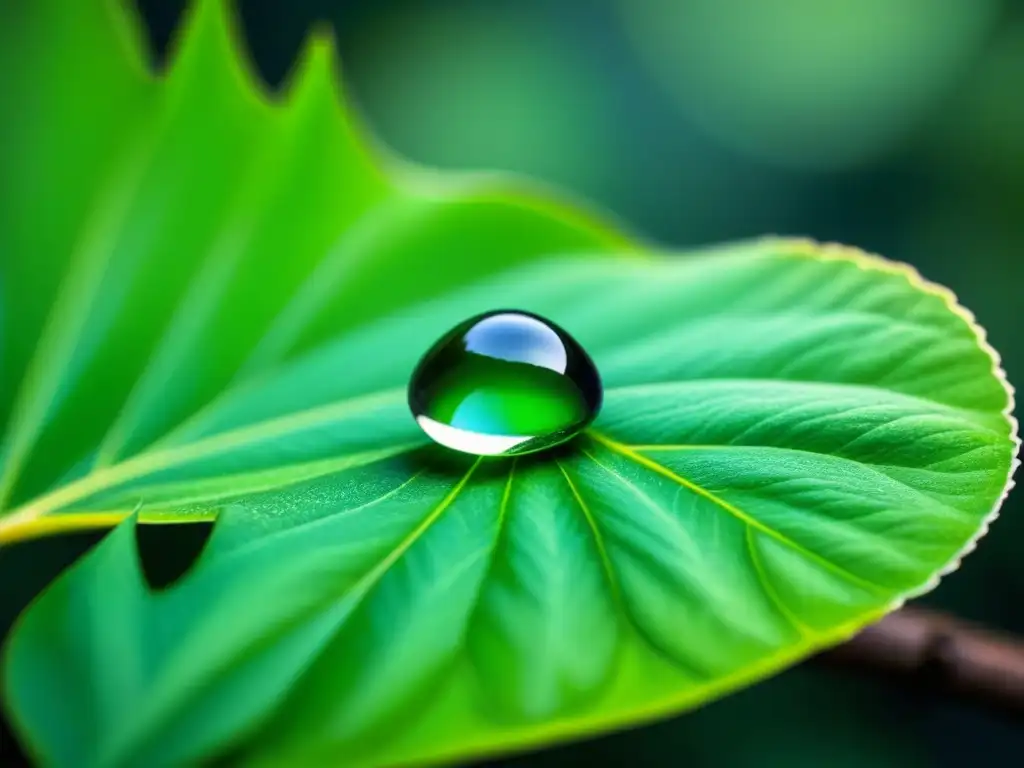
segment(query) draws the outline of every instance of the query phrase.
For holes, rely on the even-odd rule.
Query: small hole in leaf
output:
[[[213,523],[202,523],[170,524],[140,524],[136,526],[136,539],[143,572],[150,587],[156,590],[166,589],[184,575],[198,558],[206,544],[213,529]]]

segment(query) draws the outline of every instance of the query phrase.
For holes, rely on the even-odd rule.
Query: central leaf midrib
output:
[[[364,393],[342,400],[263,420],[177,446],[166,446],[165,440],[158,441],[151,448],[121,462],[103,468],[78,480],[42,495],[0,517],[0,525],[12,525],[57,512],[78,501],[122,483],[206,457],[215,456],[225,451],[246,446],[270,438],[283,436],[376,404],[388,404],[401,401],[406,395],[405,387],[394,387]],[[824,387],[863,388],[917,401],[931,409],[937,408],[964,417],[990,415],[988,411],[972,411],[919,397],[863,385],[838,382],[810,382],[766,379],[774,383],[780,382]],[[618,393],[666,388],[691,384],[712,385],[717,382],[743,382],[756,380],[738,378],[734,379],[686,379],[625,385],[608,388],[606,395],[613,398]],[[977,425],[974,419],[969,419],[973,427]]]
[[[147,512],[180,511],[183,505],[211,505],[242,496],[251,496],[274,492],[357,468],[363,468],[405,454],[423,446],[423,440],[376,449],[340,455],[336,457],[275,466],[246,472],[240,472],[193,480],[184,480],[161,484],[145,486],[144,491],[149,496],[170,495],[170,500],[145,501],[143,509]],[[237,483],[238,487],[233,489],[205,490],[214,483]],[[287,477],[275,479],[277,475],[285,472],[289,473]],[[173,495],[179,489],[183,489],[179,495]]]
[[[382,405],[400,401],[405,395],[405,388],[376,391],[337,402],[248,425],[200,439],[193,443],[144,452],[120,463],[112,465],[48,493],[12,511],[1,522],[12,523],[16,520],[30,519],[54,512],[70,504],[119,484],[196,460],[217,455],[227,450],[244,447],[271,438],[284,436],[292,432],[314,427],[318,424],[370,405]]]

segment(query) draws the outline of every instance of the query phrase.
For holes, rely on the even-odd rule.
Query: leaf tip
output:
[[[260,78],[250,55],[232,3],[219,0],[195,0],[188,4],[172,40],[167,69],[169,80],[208,82],[211,78],[228,81],[233,89],[247,96],[255,96],[261,100],[267,100],[266,87]]]
[[[288,77],[288,82],[284,89],[289,101],[296,101],[314,93],[333,102],[341,99],[338,71],[339,67],[337,59],[333,31],[327,23],[319,22],[313,28],[305,40]]]

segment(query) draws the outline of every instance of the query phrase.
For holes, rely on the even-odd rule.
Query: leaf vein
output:
[[[593,513],[580,494],[575,484],[561,462],[556,459],[556,464],[564,477],[572,495],[580,509],[591,533],[605,574],[605,579],[622,620],[633,628],[639,638],[653,653],[681,670],[698,678],[709,678],[707,673],[683,662],[673,654],[664,649],[635,619],[633,612],[622,590],[599,526]]]
[[[591,430],[587,433],[605,447],[643,467],[681,485],[734,517],[747,525],[776,540],[812,562],[853,584],[879,595],[888,595],[888,590],[881,586],[866,580],[814,552],[752,516],[700,485],[679,475],[666,467],[634,451],[629,447]]]
[[[755,531],[749,524],[746,528],[745,538],[747,548],[753,569],[762,588],[769,601],[773,604],[785,620],[789,624],[795,629],[802,639],[812,639],[817,635],[794,614],[782,599],[772,584],[761,558],[757,551],[754,539]]]
[[[758,445],[704,444],[623,444],[626,448],[638,453],[667,453],[693,451],[709,451],[756,450],[775,451],[834,459],[839,461],[852,463],[901,486],[911,492],[939,502],[942,508],[950,513],[949,517],[959,520],[970,518],[969,513],[940,501],[932,495],[890,474],[886,470],[910,470],[928,472],[944,476],[976,474],[980,470],[967,470],[963,472],[945,472],[928,467],[909,467],[898,465],[878,464],[857,460],[827,452],[783,446]],[[959,459],[983,448],[979,447],[958,456]]]

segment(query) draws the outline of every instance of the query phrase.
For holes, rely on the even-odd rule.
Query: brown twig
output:
[[[1019,717],[1024,714],[1024,643],[1012,637],[981,628],[944,614],[918,608],[903,608],[864,630],[845,644],[822,654],[820,658],[834,664],[898,679],[917,688],[925,687],[961,698],[971,703]]]

